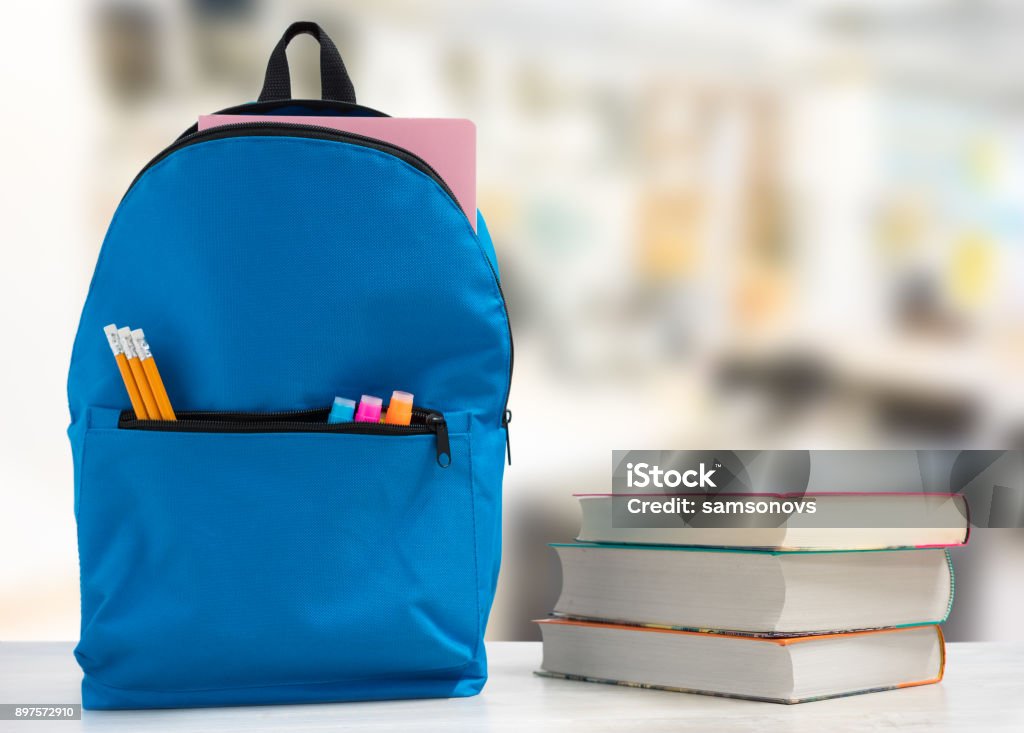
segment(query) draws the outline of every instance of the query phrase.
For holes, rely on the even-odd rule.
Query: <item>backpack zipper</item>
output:
[[[287,114],[286,110],[297,107],[324,113],[328,116],[372,118],[386,118],[391,117],[384,112],[359,104],[355,104],[333,100],[311,99],[293,99],[291,100],[277,100],[261,102],[249,102],[225,108],[214,112],[215,115],[264,115]],[[198,131],[198,123],[194,123],[177,138],[180,139]]]
[[[402,436],[432,434],[436,435],[436,460],[441,467],[446,468],[451,464],[451,452],[447,424],[443,414],[437,411],[414,407],[411,425],[398,425],[359,422],[327,423],[330,408],[268,412],[210,411],[194,411],[178,412],[178,420],[138,420],[132,410],[121,411],[118,422],[118,429],[171,432],[210,433],[339,433],[388,436]]]
[[[267,121],[254,121],[228,124],[184,134],[149,161],[136,176],[126,191],[125,196],[148,170],[176,151],[197,143],[224,138],[254,136],[300,137],[310,139],[320,139],[347,142],[387,153],[402,160],[434,180],[452,200],[457,202],[450,188],[433,167],[419,156],[406,149],[388,142],[358,134],[321,126]]]
[[[458,206],[457,200],[450,188],[432,166],[419,156],[404,148],[387,142],[361,135],[322,126],[264,121],[226,124],[201,131],[190,128],[149,162],[134,178],[125,196],[148,170],[171,154],[185,147],[207,141],[232,137],[257,136],[276,136],[331,140],[347,142],[390,154],[402,160],[434,180]],[[511,466],[509,426],[511,414],[508,408],[514,364],[514,344],[506,300],[499,276],[489,257],[485,257],[500,296],[505,314],[510,346],[508,382],[499,423],[506,432],[507,460]]]

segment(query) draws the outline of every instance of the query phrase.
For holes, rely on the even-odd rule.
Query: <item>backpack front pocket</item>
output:
[[[318,419],[284,419],[291,427],[260,431],[247,416],[207,420],[216,431],[192,424],[205,419],[183,414],[179,425],[138,429],[112,411],[97,411],[86,435],[80,470],[79,539],[82,585],[82,631],[76,654],[87,675],[107,686],[129,690],[190,691],[315,684],[420,675],[465,667],[475,658],[481,634],[468,414],[447,415],[443,437],[451,465],[439,466],[439,432],[427,428],[423,413],[408,430],[321,430]]]

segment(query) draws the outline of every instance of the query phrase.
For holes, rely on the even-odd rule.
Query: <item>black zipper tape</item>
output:
[[[212,114],[217,115],[288,115],[282,111],[297,107],[319,113],[326,113],[321,116],[368,118],[391,117],[385,113],[363,105],[333,100],[311,99],[292,99],[290,100],[272,100],[261,102],[249,102],[225,108]],[[198,123],[194,123],[181,134],[179,140],[198,131]]]
[[[125,196],[148,170],[176,151],[191,145],[218,139],[252,136],[273,136],[331,140],[353,144],[387,153],[402,160],[434,180],[452,200],[456,200],[450,188],[432,166],[416,154],[402,147],[374,138],[322,126],[266,121],[254,121],[228,124],[186,134],[177,139],[146,164],[133,180]]]
[[[139,420],[131,410],[121,411],[118,423],[118,429],[170,432],[208,433],[326,433],[389,436],[403,436],[432,434],[436,435],[436,456],[438,465],[446,469],[452,461],[447,423],[442,413],[414,406],[411,425],[397,425],[361,422],[327,423],[330,408],[274,412],[189,411],[177,413],[178,420]]]

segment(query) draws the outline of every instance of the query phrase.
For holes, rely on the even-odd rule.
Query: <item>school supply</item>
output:
[[[355,422],[363,422],[376,423],[380,422],[382,407],[382,398],[363,394],[356,409],[354,419]]]
[[[944,622],[950,611],[953,598],[953,569],[945,549],[862,552],[763,552],[744,550],[654,546],[626,546],[587,544],[555,544],[562,567],[562,590],[554,609],[556,615],[643,625],[667,626],[688,629],[711,629],[740,634],[806,634]]]
[[[131,338],[151,391],[159,411],[159,418],[166,421],[175,421],[176,417],[168,396],[161,376],[143,330],[139,328],[131,331]]]
[[[433,168],[448,187],[472,226],[476,231],[476,128],[470,120],[460,119],[399,118],[383,117],[293,116],[288,115],[274,116],[252,114],[228,115],[200,115],[197,130],[204,131],[219,126],[242,123],[285,123],[324,127],[356,134],[393,144],[418,156]]]
[[[945,664],[944,641],[938,625],[839,634],[769,638],[651,628],[556,619],[539,620],[545,649],[539,675],[681,692],[691,692],[788,704],[937,683],[942,679]]]
[[[118,336],[121,346],[145,407],[147,417],[141,419],[160,419],[159,408],[157,404],[144,369],[143,368],[129,327],[120,327],[118,331]]]
[[[399,425],[408,425],[411,421],[413,405],[414,395],[410,393],[402,391],[394,391],[388,406],[384,421],[386,424]]]
[[[699,495],[697,500],[714,502],[760,499],[815,501],[815,514],[793,513],[781,522],[773,515],[751,515],[740,527],[734,520],[723,526],[710,526],[709,522],[660,527],[629,526],[613,519],[614,512],[624,507],[630,497],[605,494],[577,494],[582,510],[582,526],[577,539],[582,542],[602,542],[628,544],[654,544],[794,550],[853,550],[910,547],[952,546],[966,543],[969,533],[968,511],[964,496],[953,494],[875,494],[817,493],[797,496],[752,497]],[[886,526],[849,527],[849,516],[882,517]],[[639,500],[659,500],[655,496],[641,496]],[[922,520],[926,517],[931,521],[926,527]]]
[[[499,570],[502,484],[512,357],[511,335],[493,247],[482,217],[475,230],[438,173],[416,153],[344,131],[289,123],[244,122],[201,131],[191,128],[146,166],[117,206],[82,313],[68,380],[81,580],[81,636],[75,655],[84,673],[81,698],[86,709],[157,708],[469,696],[481,691],[487,676],[485,631]],[[290,26],[271,56],[260,101],[222,110],[224,115],[382,116],[358,103],[334,43],[313,23]],[[137,420],[110,365],[110,355],[95,334],[125,312],[159,338],[160,369],[173,398],[177,421]],[[417,397],[409,426],[368,422],[329,423],[326,398],[341,385],[366,385],[367,392],[401,384]],[[304,32],[320,41],[323,100],[292,100],[285,49],[293,37]],[[144,288],[135,286],[138,271],[153,273]]]
[[[104,332],[107,338],[109,346],[113,354],[134,412],[138,419],[148,419],[148,413],[129,365],[115,324],[110,324],[104,327]]]
[[[584,523],[579,536],[603,540],[553,545],[562,565],[562,591],[550,620],[539,621],[545,648],[540,676],[791,703],[940,682],[944,664],[944,641],[937,624],[946,621],[953,603],[953,565],[945,547],[866,548],[875,542],[966,541],[967,506],[962,496],[943,494],[854,494],[772,495],[776,500],[815,502],[815,522],[800,521],[795,514],[777,528],[779,517],[768,514],[743,517],[745,526],[709,526],[717,501],[737,501],[736,512],[768,495],[622,493],[613,495],[580,495]],[[684,496],[701,504],[701,514],[691,523],[658,527],[629,527],[624,516],[644,502],[666,502],[670,508]],[[935,528],[848,528],[839,521],[874,514],[897,526],[901,520],[938,520]]]
[[[356,401],[340,397],[335,397],[328,418],[328,423],[333,424],[352,422],[356,406]]]

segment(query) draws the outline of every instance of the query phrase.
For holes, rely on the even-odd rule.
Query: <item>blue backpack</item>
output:
[[[74,344],[68,381],[81,580],[81,639],[74,653],[83,671],[83,705],[91,709],[179,707],[462,696],[477,694],[487,678],[483,637],[499,569],[501,487],[506,449],[512,342],[494,249],[481,216],[476,233],[442,178],[419,157],[391,144],[322,127],[243,122],[206,131],[188,130],[142,169],[121,201],[103,243]],[[339,52],[317,24],[295,23],[274,48],[259,101],[222,110],[220,114],[385,116],[358,104]],[[108,323],[144,327],[178,416],[176,421],[136,419],[103,332]],[[326,422],[333,396],[389,395],[394,388],[415,393],[411,425]],[[292,100],[285,47],[302,32],[319,40],[323,100]]]

